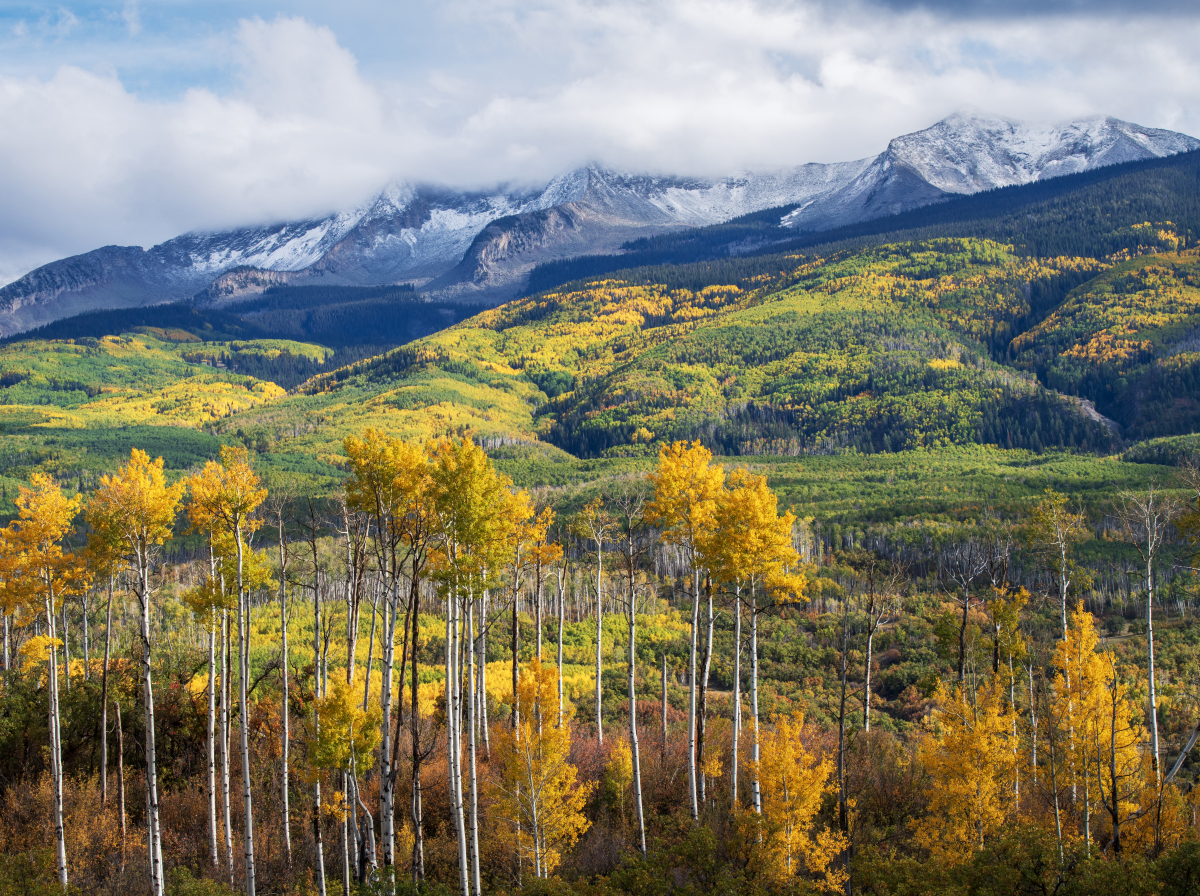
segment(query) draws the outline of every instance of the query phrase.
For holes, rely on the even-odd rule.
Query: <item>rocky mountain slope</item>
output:
[[[0,334],[7,335],[83,311],[143,305],[197,296],[216,304],[259,292],[270,285],[373,285],[408,282],[443,298],[498,302],[520,293],[534,264],[561,258],[618,251],[625,241],[675,228],[713,224],[755,211],[789,205],[799,206],[783,222],[802,230],[820,230],[926,205],[951,195],[1028,182],[1120,162],[1164,156],[1200,148],[1200,140],[1102,117],[1055,128],[1036,128],[1005,120],[955,115],[921,132],[897,138],[877,157],[835,164],[807,164],[775,172],[714,179],[631,175],[592,165],[566,173],[541,188],[500,187],[490,192],[467,192],[427,185],[392,185],[363,206],[317,219],[211,233],[188,233],[151,248],[111,246],[48,264],[0,289]]]

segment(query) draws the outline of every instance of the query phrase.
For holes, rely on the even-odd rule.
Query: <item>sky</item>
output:
[[[958,110],[1053,124],[1099,113],[1200,136],[1200,4],[1160,0],[952,0],[874,2],[818,0],[412,0],[268,3],[260,0],[98,0],[48,3],[0,0],[0,285],[47,261],[110,244],[150,246],[183,232],[307,217],[353,206],[396,179],[469,187],[538,182],[589,160],[639,172],[708,175],[868,157],[882,151],[890,138],[921,129]]]

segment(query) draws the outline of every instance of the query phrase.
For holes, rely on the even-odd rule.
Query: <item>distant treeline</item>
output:
[[[273,287],[256,297],[219,308],[206,307],[196,301],[178,302],[143,307],[90,312],[59,320],[0,341],[4,343],[35,339],[66,339],[117,335],[145,327],[184,331],[207,342],[272,338],[320,344],[337,350],[324,364],[285,352],[272,359],[259,355],[242,355],[229,359],[230,370],[270,381],[289,389],[322,371],[358,361],[438,331],[480,312],[484,306],[426,302],[419,298],[411,285],[378,287],[331,287],[327,286]]]

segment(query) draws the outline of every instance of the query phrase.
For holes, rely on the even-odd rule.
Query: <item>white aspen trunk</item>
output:
[[[738,776],[739,744],[742,722],[740,669],[742,614],[740,598],[740,584],[735,584],[734,599],[735,633],[734,642],[734,666],[733,681],[734,685],[731,772],[731,805],[735,810],[739,807],[738,792]]]
[[[113,583],[110,575],[106,616],[105,643],[102,677],[101,742],[101,805],[102,809],[107,807],[108,777],[107,715],[108,697],[108,674],[111,650],[112,609]],[[5,617],[6,627],[7,638],[7,617]]]
[[[410,690],[411,710],[410,714],[412,757],[411,774],[411,813],[414,830],[414,840],[412,858],[412,880],[417,886],[424,877],[424,848],[421,791],[419,735],[420,728],[418,658],[419,632],[419,583],[416,559],[414,557],[409,601],[411,609],[412,624],[411,629],[411,683]]]
[[[467,861],[466,834],[464,821],[461,772],[460,721],[458,705],[459,678],[456,615],[457,594],[452,594],[447,603],[446,652],[445,662],[446,672],[446,691],[449,794],[456,838],[460,889],[462,896],[471,896]]]
[[[4,671],[11,671],[11,646],[10,623],[9,615],[6,612],[3,616],[3,624],[4,630],[3,637],[4,641],[3,646],[3,655]]]
[[[239,675],[240,741],[242,772],[244,815],[245,880],[247,896],[255,896],[256,875],[255,870],[253,810],[250,767],[248,686],[249,668],[249,595],[245,592],[243,577],[244,550],[241,538],[241,526],[239,522],[235,527],[235,538],[237,550],[238,624],[239,648]]]
[[[1148,718],[1151,740],[1151,755],[1157,783],[1161,783],[1160,747],[1157,720],[1157,701],[1154,647],[1153,608],[1154,589],[1152,561],[1152,553],[1147,552],[1146,575],[1147,605],[1146,610],[1147,628],[1148,674],[1148,712]]]
[[[871,675],[873,648],[873,641],[875,630],[875,625],[873,621],[868,630],[864,668],[864,690],[863,694],[864,712],[864,731],[869,732],[870,728]]]
[[[644,821],[637,722],[637,708],[635,682],[636,664],[636,604],[633,579],[631,574],[629,584],[629,597],[627,610],[628,630],[628,690],[630,703],[629,722],[634,785],[635,807],[639,837],[639,849],[644,857],[647,852]]]
[[[319,896],[327,896],[324,859],[324,848],[321,821],[322,799],[320,778],[317,774],[313,786],[314,807],[312,819],[316,856],[316,876]],[[314,657],[314,697],[322,697],[322,681],[319,669],[321,618],[321,608],[319,582],[319,573],[314,569],[314,633],[313,637]],[[314,734],[319,736],[320,726],[319,715],[314,708]]]
[[[281,566],[280,601],[282,654],[281,665],[282,702],[281,763],[281,816],[287,867],[292,868],[292,854],[290,829],[289,782],[290,714],[289,699],[289,657],[287,596],[281,532],[280,554]]]
[[[207,691],[208,707],[206,726],[206,751],[208,794],[208,809],[210,860],[214,868],[219,867],[217,815],[216,746],[216,702],[218,697],[216,659],[216,623],[215,614],[210,610],[208,649],[209,658],[209,678]]]
[[[486,623],[489,594],[486,588],[483,592],[480,613],[480,632],[478,640],[478,674],[477,697],[479,713],[478,720],[483,739],[485,757],[490,761],[490,741],[487,696],[486,683],[486,638],[487,634]]]
[[[666,752],[668,731],[667,718],[667,658],[665,652],[662,656],[662,666],[661,689],[662,700],[661,705],[662,723],[661,727],[662,741],[662,753],[664,760]]]
[[[754,809],[757,814],[762,815],[762,797],[759,768],[760,764],[760,741],[758,692],[759,664],[757,633],[757,619],[756,590],[752,580],[751,587],[750,621],[751,631],[751,707],[753,728],[752,763],[754,771],[751,784]]]
[[[556,727],[561,728],[563,721],[564,691],[563,682],[563,639],[565,604],[565,596],[566,584],[564,580],[566,569],[565,564],[559,583],[558,616],[557,649],[557,683],[558,713]]]
[[[117,738],[118,806],[119,810],[122,848],[122,856],[121,869],[123,873],[125,866],[126,844],[127,831],[126,820],[125,785],[123,763],[123,731],[121,719],[119,702],[114,699],[115,723]]]
[[[689,683],[688,785],[690,809],[693,821],[697,821],[699,817],[696,752],[697,716],[697,694],[696,683],[698,644],[699,610],[699,571],[693,568],[692,606],[690,638]]]
[[[707,579],[707,610],[705,647],[700,686],[699,704],[697,761],[702,763],[706,741],[707,697],[711,663],[714,619],[711,579]],[[699,798],[701,804],[707,804],[707,795],[706,791],[707,775],[701,772],[699,780],[700,793]]]
[[[392,699],[395,658],[395,640],[397,611],[399,599],[399,574],[393,557],[390,563],[391,567],[386,585],[388,598],[384,608],[384,642],[382,646],[381,688],[380,699],[382,713],[379,761],[379,803],[380,825],[384,869],[391,869],[395,864],[394,808],[395,792],[395,775],[392,763]]]
[[[89,611],[87,595],[86,593],[81,596],[81,613],[83,633],[83,646],[84,662],[83,675],[84,681],[90,681],[90,649],[89,626]]]
[[[65,835],[63,813],[62,780],[63,776],[58,691],[58,675],[56,649],[52,641],[49,649],[48,690],[48,723],[50,739],[50,754],[52,778],[53,816],[57,870],[60,884],[65,891],[68,886],[68,870],[65,845]],[[48,590],[46,599],[47,633],[51,639],[56,638],[53,590]]]
[[[61,639],[63,643],[64,653],[64,660],[63,679],[64,689],[69,692],[70,688],[70,656],[68,623],[67,602],[64,596],[62,603],[61,611],[62,617],[62,624]]]
[[[229,883],[232,888],[234,875],[230,769],[230,728],[229,705],[231,698],[231,681],[232,659],[230,652],[231,633],[229,629],[228,610],[222,608],[222,658],[220,735],[221,739],[221,777],[223,821],[223,832]]]
[[[148,559],[143,555],[138,557],[138,588],[141,612],[141,633],[143,653],[142,663],[143,693],[145,705],[145,730],[148,855],[152,896],[162,896],[165,887],[161,846],[161,838],[157,784],[154,718],[154,704],[151,666],[149,568]]]
[[[343,769],[341,773],[341,780],[342,804],[345,809],[341,824],[342,880],[343,896],[350,896],[351,882],[349,846],[350,835],[349,822],[354,813],[354,808],[349,799],[349,773]]]
[[[602,631],[603,615],[603,606],[601,585],[602,565],[602,543],[597,539],[597,551],[596,610],[597,629],[596,635],[595,674],[595,713],[597,738],[599,743],[603,745],[602,710],[602,661],[603,639]]]
[[[467,676],[468,698],[466,702],[467,710],[471,717],[467,721],[469,770],[469,827],[470,871],[473,896],[482,896],[480,860],[478,809],[478,786],[476,752],[477,707],[475,689],[476,678],[474,640],[474,595],[469,593],[467,605],[467,651],[469,667]]]

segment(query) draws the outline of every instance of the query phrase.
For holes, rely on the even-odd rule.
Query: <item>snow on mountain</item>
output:
[[[820,230],[890,214],[934,202],[950,194],[967,194],[1089,170],[1107,165],[1171,155],[1200,148],[1199,140],[1179,133],[1143,127],[1109,117],[1094,117],[1056,127],[1029,125],[1007,119],[955,114],[925,130],[896,138],[853,179],[830,190],[784,218],[784,223],[801,229]]]
[[[519,292],[532,266],[556,258],[618,251],[624,241],[671,228],[712,224],[764,209],[799,204],[782,222],[798,228],[819,230],[894,213],[960,194],[1024,183],[1126,161],[1158,157],[1200,148],[1200,140],[1100,116],[1057,127],[1032,126],[1004,119],[958,113],[920,132],[895,138],[879,156],[849,162],[808,165],[718,179],[642,175],[620,172],[595,164],[564,173],[541,188],[499,187],[491,191],[469,192],[428,185],[392,184],[360,206],[311,220],[184,235],[148,249],[111,246],[43,266],[0,289],[0,333],[13,333],[82,311],[183,299],[205,292],[210,301],[227,301],[274,284],[378,285],[408,281],[443,296],[499,301]]]

